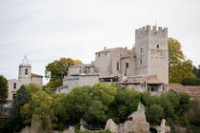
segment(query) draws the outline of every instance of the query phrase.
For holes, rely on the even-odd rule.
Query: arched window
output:
[[[16,89],[16,83],[14,83],[13,86],[14,89]]]
[[[26,67],[25,71],[25,75],[28,75],[28,69]]]
[[[159,48],[159,44],[157,44],[157,50]]]

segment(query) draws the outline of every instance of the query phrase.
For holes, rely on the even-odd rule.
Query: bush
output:
[[[181,83],[183,85],[189,85],[196,86],[200,86],[200,79],[198,78],[186,78],[182,80]]]
[[[160,124],[161,120],[163,116],[163,108],[159,105],[155,104],[151,106],[149,107],[151,108],[147,108],[146,111],[146,115],[148,122],[155,124]]]

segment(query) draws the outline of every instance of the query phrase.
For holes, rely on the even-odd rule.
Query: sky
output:
[[[168,36],[176,39],[181,43],[183,52],[187,59],[192,60],[194,65],[200,65],[200,40],[200,0],[0,0],[0,75],[4,75],[8,79],[16,79],[18,75],[18,66],[26,54],[32,67],[32,72],[43,75],[44,77],[45,66],[49,63],[62,57],[77,59],[81,60],[84,63],[89,63],[95,58],[94,53],[101,50],[105,47],[109,48],[116,47],[124,47],[133,48],[135,41],[135,30],[147,25],[155,25],[168,28]]]

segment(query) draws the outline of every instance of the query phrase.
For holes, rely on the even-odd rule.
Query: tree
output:
[[[20,113],[23,119],[23,122],[27,124],[30,124],[31,122],[40,123],[41,129],[45,131],[51,129],[51,121],[50,117],[52,116],[51,110],[52,100],[53,100],[51,96],[50,96],[45,92],[43,90],[39,90],[31,96],[31,100],[29,102],[22,106]]]
[[[184,78],[181,82],[182,85],[189,85],[196,86],[200,86],[200,79],[198,78]]]
[[[50,79],[49,83],[47,84],[47,88],[55,88],[59,86],[62,86],[62,81],[64,77],[65,76],[66,76],[68,72],[68,68],[73,65],[77,65],[83,63],[79,60],[74,60],[70,58],[60,58],[59,60],[55,60],[47,65],[45,71],[45,77],[48,79]]]
[[[188,77],[191,78],[195,77],[195,76],[192,72],[193,64],[192,66],[192,61],[190,60],[185,59],[184,55],[181,49],[181,44],[176,39],[170,38],[168,40],[169,57],[169,82],[176,83],[181,83],[181,82],[183,79]]]
[[[60,58],[59,60],[55,60],[47,65],[46,68],[45,73],[45,77],[50,79],[50,81],[60,79],[58,80],[62,79],[61,80],[63,79],[66,74],[67,76],[68,68],[72,65],[74,65],[74,60],[70,58]]]
[[[140,98],[140,94],[136,91],[131,89],[125,88],[124,89],[120,88],[119,88],[117,92],[114,100],[110,106],[110,109],[111,117],[114,118],[115,122],[120,123],[120,122],[124,122],[127,118],[127,116],[131,114],[133,112],[137,110],[138,105]]]
[[[98,83],[94,85],[93,85],[91,89],[90,88],[89,96],[91,97],[92,101],[90,103],[88,110],[84,116],[85,120],[94,125],[98,126],[98,128],[99,128],[101,124],[107,122],[105,121],[109,118],[108,111],[109,113],[109,108],[110,104],[114,101],[117,90],[117,88],[115,86],[109,85],[105,83]]]
[[[197,67],[194,66],[192,71],[199,79],[200,77],[200,65]]]
[[[63,105],[66,109],[66,114],[65,116],[69,115],[69,117],[66,117],[66,121],[69,123],[75,124],[79,123],[80,119],[83,118],[83,117],[87,111],[92,101],[90,94],[91,87],[89,86],[83,86],[81,87],[77,87],[72,90],[72,92],[67,95],[64,100]]]
[[[30,95],[30,96],[36,92],[42,89],[41,88],[40,86],[36,84],[30,83],[29,85],[28,83],[27,90]]]
[[[68,101],[66,100],[67,95],[63,93],[59,93],[57,94],[58,93],[52,95],[52,97],[53,99],[51,109],[52,110],[54,115],[55,115],[55,119],[52,121],[55,126],[55,129],[59,129],[57,130],[62,131],[65,129],[67,121],[69,121],[69,115],[67,111],[67,108],[70,107],[66,105],[68,105],[67,103]]]
[[[154,104],[149,107],[151,108],[147,108],[145,112],[148,122],[155,124],[160,124],[161,120],[163,116],[163,109],[160,105]]]
[[[64,81],[60,79],[56,79],[54,80],[50,80],[47,84],[45,88],[44,86],[45,90],[49,91],[48,90],[55,92],[53,91],[55,91],[57,87],[62,86],[63,82]]]
[[[115,86],[113,86],[103,83],[98,83],[91,87],[89,86],[83,86],[74,88],[70,93],[66,95],[64,94],[55,96],[53,101],[52,108],[56,117],[57,117],[57,120],[62,121],[62,123],[56,122],[54,123],[59,124],[56,126],[60,126],[59,129],[63,129],[63,124],[61,123],[70,124],[75,124],[79,123],[80,119],[82,118],[88,122],[88,123],[94,125],[92,126],[98,127],[105,123],[106,121],[109,117],[109,107],[115,98],[116,93],[117,89]]]
[[[160,96],[159,100],[159,104],[164,110],[164,114],[163,114],[164,116],[170,124],[177,120],[177,115],[176,117],[175,109],[179,104],[179,100],[176,93],[172,91],[167,92],[163,93]]]
[[[23,84],[16,93],[16,99],[15,97],[14,101],[12,105],[10,116],[11,126],[13,129],[18,131],[19,130],[24,127],[23,121],[21,116],[20,113],[20,108],[26,103],[30,100],[30,97],[28,93],[27,89]]]
[[[4,102],[6,99],[8,95],[8,83],[6,78],[2,75],[0,75],[0,102]]]
[[[189,119],[189,121],[190,123],[199,127],[200,127],[200,99],[196,98],[195,98],[191,100],[191,105],[190,103],[189,107],[190,105],[189,110],[187,114],[187,115]]]
[[[83,63],[79,60],[74,60],[74,65],[79,65]]]

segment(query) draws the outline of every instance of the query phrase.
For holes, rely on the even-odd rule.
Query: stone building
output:
[[[117,47],[119,48],[111,48],[109,49],[105,48],[102,50],[95,53],[95,60],[90,64],[86,64],[78,65],[70,67],[68,71],[68,75],[64,78],[63,83],[68,92],[73,88],[77,86],[88,85],[92,85],[96,83],[101,82],[115,83],[130,87],[130,88],[134,88],[140,91],[149,91],[159,93],[157,92],[162,92],[167,88],[166,86],[168,83],[168,41],[167,43],[168,35],[168,29],[154,26],[148,26],[135,30],[135,46],[133,50],[129,50],[126,48]]]
[[[43,76],[36,74],[32,73],[31,66],[29,63],[29,62],[26,56],[25,56],[23,60],[22,59],[22,63],[19,66],[18,75],[18,79],[12,79],[8,80],[8,96],[7,100],[13,100],[13,99],[15,95],[17,90],[23,85],[27,85],[31,83],[33,83],[39,85],[41,88],[43,83],[42,80],[43,82]]]

